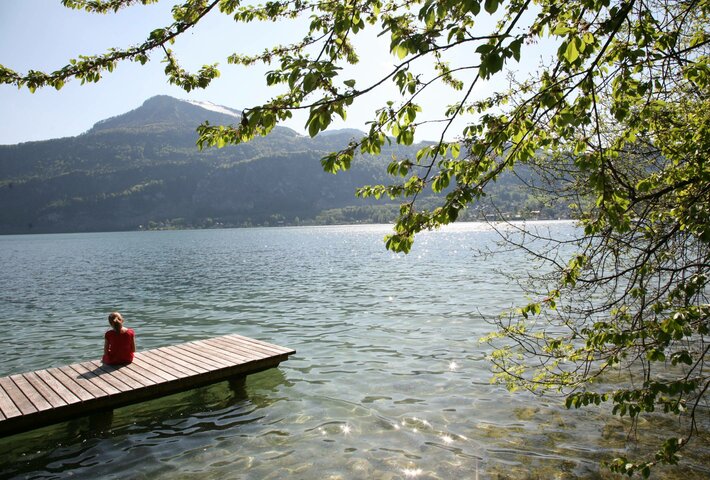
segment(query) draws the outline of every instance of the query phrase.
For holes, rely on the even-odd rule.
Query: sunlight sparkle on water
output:
[[[423,470],[419,468],[407,468],[403,469],[403,474],[408,478],[414,478],[422,474]]]
[[[448,366],[448,367],[450,371],[454,371],[458,369],[459,367],[459,366],[455,361],[451,361]]]
[[[454,442],[454,440],[451,436],[447,435],[443,435],[442,434],[441,439],[445,444],[450,444]]]
[[[351,428],[350,426],[346,424],[341,427],[343,433],[347,435],[348,434],[351,432]]]

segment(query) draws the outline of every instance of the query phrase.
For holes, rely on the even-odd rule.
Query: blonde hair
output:
[[[122,316],[119,312],[111,312],[108,316],[108,320],[110,324],[115,331],[120,332],[124,320]]]

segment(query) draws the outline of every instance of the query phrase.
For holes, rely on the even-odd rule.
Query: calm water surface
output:
[[[466,224],[419,236],[409,256],[387,253],[381,240],[390,227],[376,226],[77,234],[0,237],[0,278],[1,376],[100,357],[107,312],[121,310],[128,326],[136,330],[139,350],[234,332],[297,349],[297,354],[278,368],[250,376],[242,389],[224,383],[114,411],[113,419],[80,419],[0,440],[0,478],[157,478],[244,479],[315,478],[349,479],[454,478],[609,478],[597,462],[621,451],[626,434],[623,425],[593,410],[570,412],[559,407],[560,399],[541,399],[491,386],[486,347],[477,340],[492,328],[487,322],[506,308],[526,300],[518,287],[499,271],[512,273],[524,270],[526,259],[513,253],[483,259],[476,250],[494,245],[499,236],[486,225]],[[679,474],[684,478],[710,478],[703,438]],[[550,228],[557,237],[573,234],[570,223],[539,223],[537,228]],[[639,448],[656,435],[639,426]]]

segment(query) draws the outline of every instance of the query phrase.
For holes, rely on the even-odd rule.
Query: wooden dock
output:
[[[144,401],[276,367],[296,351],[239,335],[229,335],[137,352],[132,364],[117,366],[104,365],[99,361],[91,361],[0,378],[0,436],[5,436],[90,414]]]

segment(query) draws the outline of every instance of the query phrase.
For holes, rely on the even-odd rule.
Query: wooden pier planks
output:
[[[257,372],[278,366],[281,361],[287,360],[294,350],[238,335],[217,337],[159,348],[136,353],[132,364],[117,366],[105,365],[95,360],[61,367],[0,377],[0,435],[4,436],[25,431],[100,411],[119,407],[195,388],[235,377]]]

